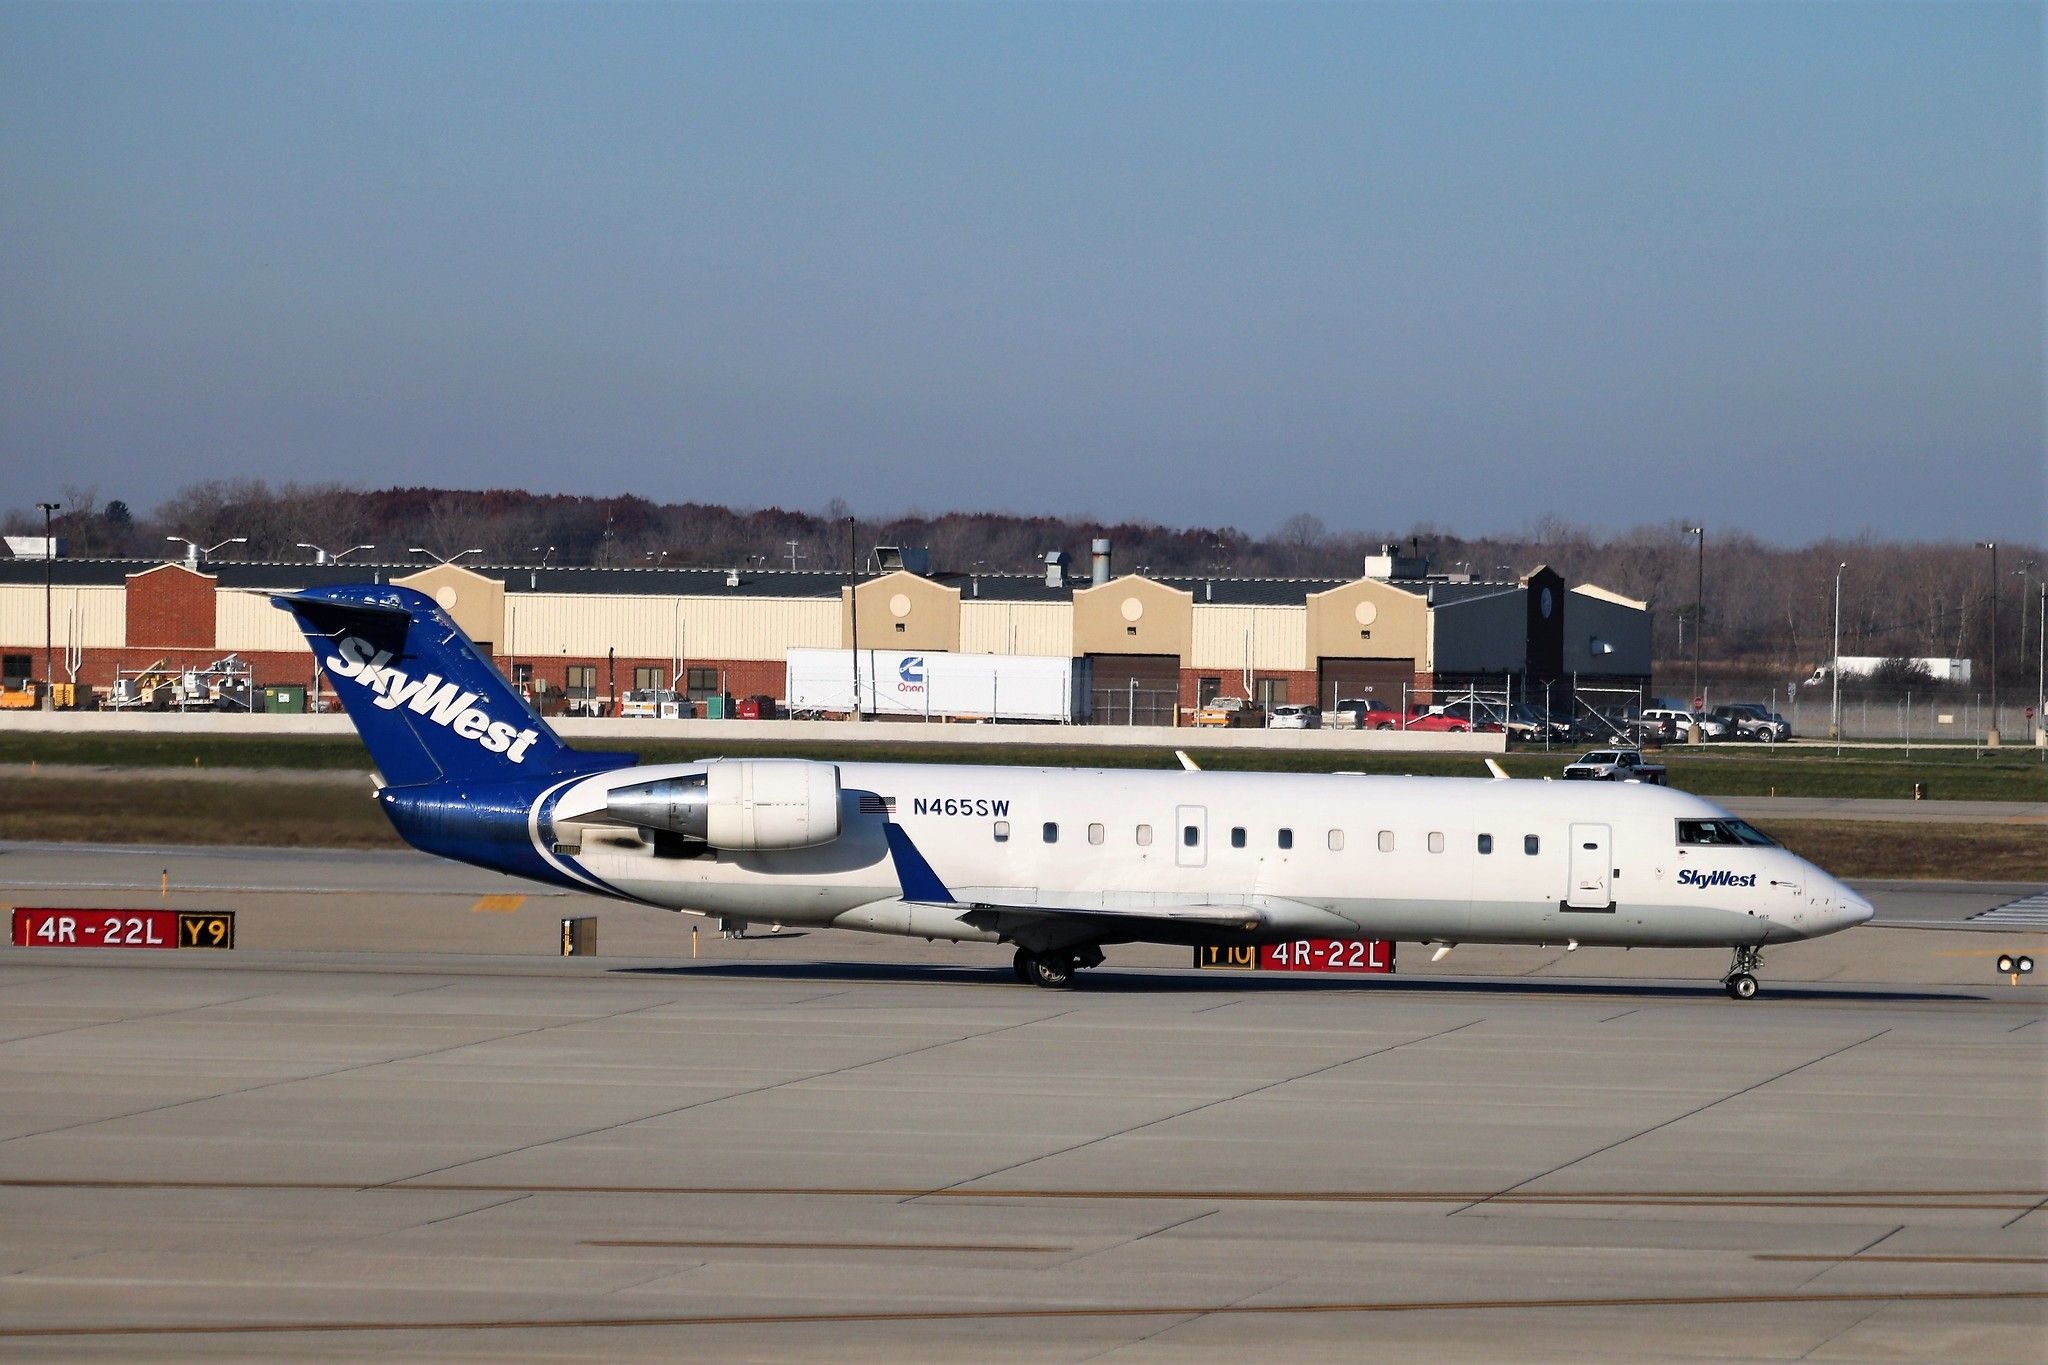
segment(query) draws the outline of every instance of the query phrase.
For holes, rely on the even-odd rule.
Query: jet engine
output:
[[[840,786],[837,765],[803,760],[726,760],[707,764],[702,772],[611,790],[605,811],[610,819],[648,829],[669,831],[718,849],[766,851],[805,848],[833,841],[840,834]]]

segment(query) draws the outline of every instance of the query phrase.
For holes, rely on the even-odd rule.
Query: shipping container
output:
[[[861,650],[861,712],[868,716],[945,720],[988,720],[1077,723],[1087,718],[1089,698],[1087,661],[1052,656]],[[853,651],[794,648],[787,653],[786,709],[797,715],[851,712],[854,681]]]

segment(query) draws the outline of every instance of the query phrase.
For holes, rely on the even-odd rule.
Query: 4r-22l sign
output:
[[[1391,974],[1394,970],[1395,957],[1393,941],[1354,939],[1299,939],[1257,946],[1201,946],[1194,949],[1194,966],[1206,969]]]

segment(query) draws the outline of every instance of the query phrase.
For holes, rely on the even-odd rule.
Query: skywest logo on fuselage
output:
[[[1677,883],[1682,886],[1747,888],[1756,886],[1758,878],[1756,874],[1736,874],[1723,869],[1705,872],[1687,867],[1679,872]]]
[[[1010,802],[1006,799],[970,798],[920,798],[913,798],[912,814],[922,815],[1008,817]]]
[[[508,722],[492,720],[487,713],[474,706],[479,694],[461,690],[432,672],[415,681],[403,671],[389,666],[391,652],[378,650],[359,637],[349,636],[340,641],[337,655],[329,656],[324,664],[332,676],[353,679],[372,693],[372,701],[380,709],[393,710],[402,705],[462,738],[476,742],[489,753],[503,753],[513,763],[521,763],[539,734],[533,729],[518,729]]]

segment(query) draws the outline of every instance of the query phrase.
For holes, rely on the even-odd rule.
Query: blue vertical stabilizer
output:
[[[294,614],[320,666],[331,680],[386,784],[399,787],[444,781],[497,782],[555,777],[629,766],[637,761],[632,755],[580,752],[565,745],[433,600],[412,588],[363,584],[314,589],[272,598],[274,604]]]

